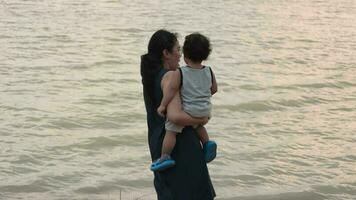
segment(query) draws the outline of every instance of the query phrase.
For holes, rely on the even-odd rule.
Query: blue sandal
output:
[[[165,157],[157,159],[157,160],[152,163],[150,168],[152,172],[153,171],[162,171],[166,169],[174,166],[175,165],[175,161],[169,156],[165,156]]]
[[[206,162],[208,163],[215,159],[216,155],[217,145],[214,141],[208,141],[203,144],[203,150]]]

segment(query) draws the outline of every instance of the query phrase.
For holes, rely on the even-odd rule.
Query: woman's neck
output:
[[[163,59],[163,63],[161,64],[163,64],[163,68],[167,70],[171,70],[171,66],[170,66],[169,62],[168,62],[164,60]]]

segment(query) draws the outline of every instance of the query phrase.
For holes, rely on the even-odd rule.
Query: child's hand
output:
[[[161,117],[165,117],[166,111],[166,107],[161,105],[160,105],[157,110],[157,112]]]

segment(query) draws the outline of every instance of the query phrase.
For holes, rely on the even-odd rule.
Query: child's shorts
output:
[[[165,129],[168,131],[176,132],[177,133],[181,133],[184,127],[185,126],[182,126],[175,124],[167,119],[165,123]]]

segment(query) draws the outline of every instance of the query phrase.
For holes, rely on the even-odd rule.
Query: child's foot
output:
[[[216,155],[217,144],[213,141],[209,141],[211,140],[208,141],[203,144],[203,150],[206,162],[208,163],[215,159]]]
[[[152,163],[150,169],[153,171],[162,171],[166,169],[174,166],[175,165],[175,161],[168,155],[166,156],[164,156],[158,159]]]

